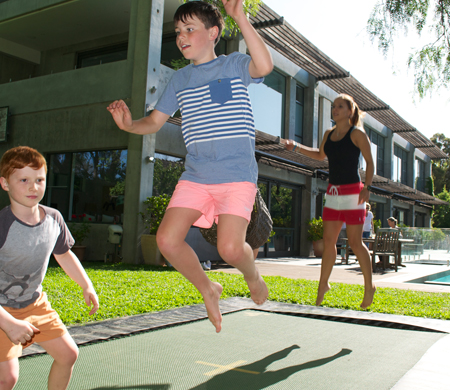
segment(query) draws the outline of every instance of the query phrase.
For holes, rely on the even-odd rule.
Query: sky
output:
[[[327,0],[304,1],[300,0],[262,0],[271,8],[320,50],[346,70],[363,85],[387,104],[403,118],[429,139],[436,133],[443,133],[450,136],[444,114],[450,113],[450,90],[435,91],[430,95],[421,100],[414,90],[413,69],[408,69],[407,62],[408,55],[415,47],[420,48],[431,36],[426,33],[420,38],[411,27],[407,37],[402,31],[394,43],[394,49],[385,57],[378,48],[376,42],[372,43],[366,30],[367,22],[377,0],[347,0],[343,1]]]

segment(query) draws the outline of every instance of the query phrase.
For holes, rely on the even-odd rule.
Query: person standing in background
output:
[[[368,249],[363,243],[362,238],[363,226],[366,213],[365,206],[369,199],[369,192],[374,172],[374,164],[371,152],[370,141],[363,127],[362,120],[364,114],[360,109],[352,97],[346,94],[340,94],[335,98],[332,110],[333,118],[336,124],[333,128],[326,131],[319,149],[306,147],[293,140],[281,139],[287,150],[297,152],[318,160],[324,160],[327,156],[329,165],[329,184],[327,190],[325,207],[323,211],[324,231],[324,249],[316,305],[320,305],[325,295],[330,289],[329,278],[336,260],[337,252],[336,243],[343,223],[346,223],[348,242],[357,258],[364,277],[365,290],[361,308],[368,308],[372,303],[376,289],[372,279],[372,270]],[[361,153],[366,162],[366,177],[363,185],[359,172],[359,161]]]
[[[366,214],[363,229],[362,237],[365,238],[370,238],[371,234],[374,230],[373,219],[373,213],[371,212],[371,208],[370,203],[366,202]],[[369,243],[367,242],[365,244],[369,249]]]

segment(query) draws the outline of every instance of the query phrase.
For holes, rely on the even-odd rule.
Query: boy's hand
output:
[[[132,117],[128,107],[123,100],[116,100],[107,107],[107,110],[111,113],[114,120],[118,127],[123,130],[128,130],[132,127],[133,123]]]
[[[39,329],[34,326],[27,321],[15,319],[10,322],[9,326],[4,330],[8,338],[16,345],[20,344],[25,344],[31,340],[35,333],[40,333]]]
[[[99,307],[99,303],[97,295],[93,287],[89,287],[85,289],[84,288],[83,293],[84,299],[87,306],[92,306],[92,308],[89,313],[89,315],[93,315],[98,309]]]
[[[243,7],[243,0],[222,0],[223,5],[228,15],[233,18],[237,23],[239,19],[242,16],[246,18],[246,15],[244,14]]]

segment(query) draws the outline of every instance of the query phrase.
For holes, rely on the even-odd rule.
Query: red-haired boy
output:
[[[27,147],[17,147],[7,151],[0,161],[0,186],[8,193],[11,204],[0,211],[0,389],[12,389],[18,380],[19,368],[18,358],[21,354],[23,349],[35,342],[45,349],[54,359],[48,379],[48,389],[66,389],[70,380],[73,367],[78,356],[78,348],[54,309],[52,309],[42,288],[42,284],[51,253],[69,277],[82,287],[86,304],[93,307],[89,314],[94,314],[99,306],[97,296],[90,280],[77,258],[70,249],[74,241],[59,211],[39,204],[45,194],[47,166],[44,158],[37,150]]]

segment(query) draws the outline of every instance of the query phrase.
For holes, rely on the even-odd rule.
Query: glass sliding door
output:
[[[300,189],[268,180],[264,181],[261,180],[258,184],[259,189],[263,198],[267,205],[273,221],[273,232],[275,233],[267,244],[261,247],[259,251],[259,257],[270,257],[293,256],[299,252],[298,238],[300,233],[299,229],[300,213],[299,215],[300,205]]]

